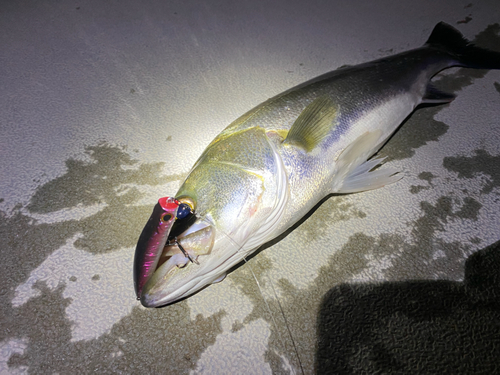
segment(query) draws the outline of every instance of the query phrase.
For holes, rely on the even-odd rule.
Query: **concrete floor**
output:
[[[237,373],[444,373],[489,373],[500,368],[500,247],[486,248],[500,239],[500,71],[453,69],[439,76],[437,85],[458,97],[450,104],[417,110],[383,149],[390,166],[403,170],[404,178],[397,183],[369,193],[331,197],[294,231],[235,270],[226,279],[177,304],[158,309],[144,309],[134,297],[132,267],[135,244],[157,198],[174,193],[204,148],[232,120],[261,102],[297,84],[346,64],[352,65],[420,46],[438,21],[448,22],[477,44],[500,51],[500,8],[497,1],[375,2],[281,1],[268,2],[96,1],[53,2],[5,1],[0,4],[0,231],[2,259],[0,277],[0,373],[176,373],[232,374]]]

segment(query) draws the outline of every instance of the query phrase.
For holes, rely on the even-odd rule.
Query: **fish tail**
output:
[[[458,66],[483,69],[500,69],[500,53],[476,46],[462,35],[458,30],[446,23],[440,21],[434,28],[426,44],[439,49],[444,50],[451,54],[456,60]]]

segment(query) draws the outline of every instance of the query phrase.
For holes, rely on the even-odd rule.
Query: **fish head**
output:
[[[209,181],[205,184],[194,172],[185,182],[175,199],[179,205],[187,205],[192,209],[189,215],[181,219],[177,218],[171,226],[169,234],[161,236],[161,241],[146,239],[147,235],[151,236],[153,223],[161,225],[155,209],[143,232],[136,251],[136,262],[150,261],[140,254],[146,253],[143,248],[154,248],[155,262],[140,274],[141,264],[136,264],[135,271],[140,280],[147,280],[136,289],[142,304],[147,307],[157,307],[175,302],[188,296],[224,277],[228,270],[243,260],[248,253],[246,245],[248,238],[253,238],[255,230],[263,221],[262,199],[263,185],[259,178],[231,178],[234,182],[233,186],[220,187],[214,179],[219,178],[217,173],[210,173]],[[225,175],[229,180],[230,173]],[[252,245],[252,251],[257,246]],[[253,181],[258,180],[260,184]]]
[[[208,285],[221,280],[228,271],[261,245],[276,236],[288,198],[288,184],[285,170],[263,132],[257,129],[226,137],[219,137],[207,148],[188,175],[175,196],[176,201],[191,208],[190,214],[181,219],[176,219],[167,238],[163,238],[163,249],[157,248],[155,270],[150,274],[139,296],[142,304],[148,307],[163,306],[187,297]],[[254,146],[249,149],[247,143],[251,141]]]

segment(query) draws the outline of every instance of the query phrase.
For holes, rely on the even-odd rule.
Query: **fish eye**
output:
[[[178,208],[177,214],[177,218],[180,219],[182,219],[186,217],[193,212],[192,211],[191,207],[187,204],[185,203],[181,203]]]
[[[161,218],[161,221],[164,222],[169,222],[172,218],[172,214],[168,213],[164,214]]]
[[[177,199],[178,202],[182,204],[187,204],[191,209],[191,211],[195,211],[196,206],[195,202],[191,197],[183,195],[184,196],[179,196]]]

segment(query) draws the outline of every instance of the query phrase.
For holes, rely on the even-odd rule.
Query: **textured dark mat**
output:
[[[340,285],[330,290],[323,300],[318,321],[318,344],[316,356],[316,367],[318,374],[441,374],[500,374],[500,241],[475,253],[466,260],[465,282],[435,281],[420,281],[392,282],[373,284]]]

